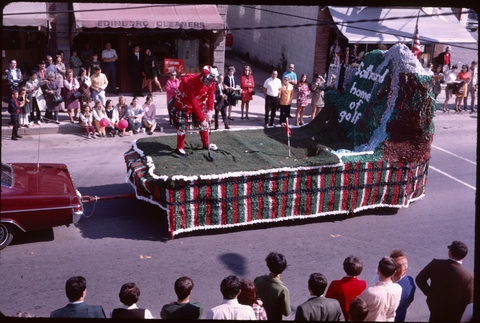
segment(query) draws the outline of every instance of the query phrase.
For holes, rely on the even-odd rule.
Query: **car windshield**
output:
[[[13,187],[14,180],[13,179],[13,171],[12,167],[6,164],[2,163],[1,180],[1,185],[4,186],[9,187]]]
[[[476,11],[472,10],[471,10],[468,15],[468,18],[474,20],[478,20],[478,15]]]

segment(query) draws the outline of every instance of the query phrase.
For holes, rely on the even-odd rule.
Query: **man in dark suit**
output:
[[[127,58],[128,71],[132,80],[133,90],[133,95],[137,97],[143,96],[141,91],[142,87],[144,67],[144,56],[140,52],[140,48],[137,44],[134,48],[133,52],[130,53]]]
[[[215,114],[214,118],[215,124],[215,130],[218,130],[219,126],[219,114],[221,114],[225,128],[226,129],[230,129],[229,125],[228,124],[226,113],[226,104],[227,97],[223,82],[223,74],[218,75],[218,79],[215,92]]]
[[[102,306],[94,305],[88,305],[84,303],[84,299],[86,295],[86,279],[81,276],[76,276],[68,279],[65,286],[67,296],[70,302],[64,307],[56,310],[51,313],[50,317],[55,318],[104,318],[106,317]]]
[[[427,297],[427,302],[430,312],[430,322],[459,322],[465,309],[466,305],[473,302],[473,276],[462,265],[462,261],[466,256],[468,252],[468,247],[462,242],[454,240],[448,248],[448,253],[449,259],[433,259],[425,268],[420,271],[415,280],[417,285],[420,289]],[[430,278],[430,284],[427,282]]]
[[[320,273],[312,273],[308,281],[308,288],[312,297],[307,301],[297,307],[295,319],[297,321],[345,321],[340,304],[337,299],[325,298],[323,294],[327,286],[327,281],[324,275]]]

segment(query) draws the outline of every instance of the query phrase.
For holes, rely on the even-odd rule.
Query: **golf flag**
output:
[[[413,54],[415,55],[417,59],[420,58],[421,55],[420,42],[418,28],[419,13],[418,12],[417,18],[414,35],[413,39],[412,50]]]
[[[288,118],[287,117],[285,130],[288,137],[291,137],[291,130],[290,130],[288,122]]]

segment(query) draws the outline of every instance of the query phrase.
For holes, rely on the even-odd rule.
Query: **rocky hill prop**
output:
[[[215,162],[210,161],[197,135],[187,136],[186,150],[189,155],[185,158],[172,153],[176,145],[175,136],[138,139],[125,154],[127,179],[135,189],[138,198],[155,204],[166,211],[171,236],[193,230],[219,228],[345,213],[380,207],[407,207],[411,202],[424,196],[433,130],[434,101],[430,87],[431,79],[405,45],[399,44],[386,51],[377,50],[368,53],[357,68],[348,72],[344,82],[344,91],[330,90],[325,93],[326,106],[314,121],[305,126],[292,129],[291,140],[292,157],[288,157],[287,139],[285,128],[212,132],[210,141],[220,148],[214,152]]]

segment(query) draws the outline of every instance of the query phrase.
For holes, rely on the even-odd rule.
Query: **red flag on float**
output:
[[[288,122],[288,117],[286,120],[286,125],[285,130],[287,135],[288,149],[288,157],[291,157],[290,142],[291,132]]]
[[[418,13],[417,18],[415,29],[413,40],[412,49],[413,54],[415,55],[417,59],[420,58],[421,54],[420,44],[420,40],[419,36],[418,27],[419,14]]]
[[[289,127],[288,121],[288,117],[286,120],[286,125],[285,130],[288,137],[291,137],[291,131]]]

